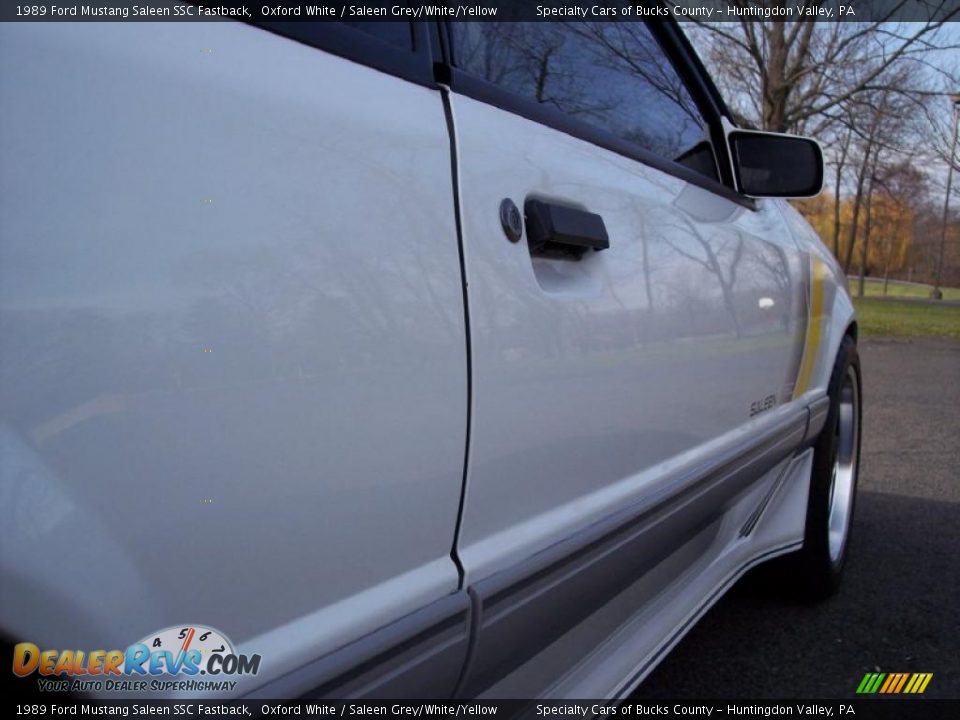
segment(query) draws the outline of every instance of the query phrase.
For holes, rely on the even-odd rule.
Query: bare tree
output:
[[[883,294],[887,294],[890,272],[906,260],[913,238],[916,212],[914,207],[915,199],[926,197],[926,176],[907,161],[887,168],[883,177],[877,178],[877,201],[882,209],[882,216],[878,224],[874,243],[875,255],[884,277]]]
[[[744,19],[738,23],[694,22],[693,36],[698,38],[734,106],[743,117],[752,119],[766,129],[779,132],[802,131],[816,134],[829,125],[842,106],[864,92],[884,88],[890,71],[905,64],[927,68],[927,73],[913,72],[916,83],[899,90],[918,96],[930,95],[929,75],[944,73],[940,60],[960,46],[941,40],[941,31],[946,22],[960,18],[960,6],[950,0],[931,0],[928,10],[935,21],[915,23],[890,22],[903,8],[906,2],[892,2],[886,15],[873,22],[827,22],[807,19],[795,21]],[[732,0],[739,7],[765,5],[755,0]],[[808,0],[799,4],[809,8],[825,5],[824,0]],[[787,6],[786,0],[776,0],[773,4]]]
[[[840,133],[835,148],[833,168],[834,172],[834,193],[832,245],[834,256],[840,258],[841,209],[841,194],[843,177],[851,147],[854,132],[850,125],[846,125]]]

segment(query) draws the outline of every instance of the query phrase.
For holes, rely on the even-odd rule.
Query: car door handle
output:
[[[531,255],[576,259],[580,259],[588,250],[599,251],[609,248],[609,240],[603,219],[600,215],[583,210],[529,198],[524,205],[528,243]]]

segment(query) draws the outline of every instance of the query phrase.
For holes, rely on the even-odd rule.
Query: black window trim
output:
[[[709,73],[687,37],[676,20],[667,20],[650,26],[663,33],[665,44],[672,48],[674,63],[682,73],[687,73],[688,79],[716,116],[723,116],[734,125],[732,115]]]
[[[732,173],[726,133],[720,118],[725,118],[733,125],[732,117],[723,99],[690,42],[676,21],[671,20],[647,24],[655,36],[707,121],[719,165],[720,182],[733,189],[738,188]]]
[[[420,22],[406,22],[410,29],[413,47],[408,51],[354,27],[331,22],[295,22],[255,22],[251,24],[276,34],[428,88],[433,89],[437,87],[433,69],[434,42],[430,38],[432,23]]]
[[[550,127],[661,171],[704,189],[751,210],[758,210],[756,200],[738,192],[729,184],[708,177],[692,169],[657,154],[595,125],[578,120],[554,108],[534,102],[461,70],[452,64],[449,22],[441,22],[445,57],[441,81],[449,86],[452,91]],[[727,150],[720,119],[723,109],[719,108],[709,91],[713,83],[706,83],[695,65],[683,57],[683,50],[690,52],[689,45],[685,48],[677,44],[677,34],[682,35],[676,26],[671,33],[656,28],[657,23],[648,23],[647,26],[692,95],[709,127],[721,178],[725,178],[730,174]],[[663,25],[675,25],[674,21],[667,21]]]

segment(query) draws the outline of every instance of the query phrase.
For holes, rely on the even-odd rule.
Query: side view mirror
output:
[[[739,191],[746,195],[759,198],[766,197],[791,198],[814,197],[821,192],[824,179],[824,162],[821,148],[816,141],[805,137],[757,131],[733,129],[727,135],[736,183]]]

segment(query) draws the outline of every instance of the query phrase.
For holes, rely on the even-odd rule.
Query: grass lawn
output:
[[[960,306],[941,305],[907,301],[885,300],[868,297],[862,299],[854,298],[854,303],[857,310],[860,335],[911,336],[936,336],[960,338]]]
[[[886,297],[893,297],[918,298],[929,299],[932,285],[901,283],[896,281],[889,281]],[[865,293],[867,297],[883,296],[883,279],[865,278]],[[960,300],[960,288],[941,288],[944,300]],[[858,277],[850,276],[848,282],[851,294],[856,294],[858,289]]]

